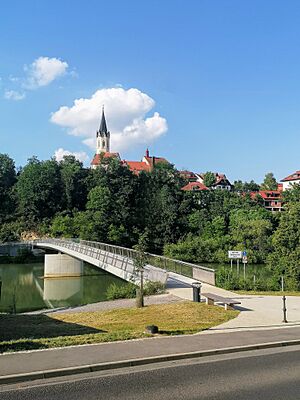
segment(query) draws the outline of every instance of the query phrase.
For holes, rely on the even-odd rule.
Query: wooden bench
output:
[[[232,310],[234,309],[234,305],[241,304],[241,302],[233,299],[227,298],[211,293],[201,293],[202,296],[206,297],[206,304],[213,305],[216,303],[219,303],[224,304],[225,308],[225,310]]]

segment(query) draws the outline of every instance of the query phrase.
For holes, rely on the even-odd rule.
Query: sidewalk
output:
[[[287,296],[286,304],[287,308],[287,316],[288,324],[282,323],[283,315],[283,311],[282,296],[244,295],[235,293],[202,282],[201,291],[213,293],[223,297],[234,298],[240,301],[242,305],[234,307],[241,312],[237,317],[211,330],[215,331],[238,330],[261,329],[269,329],[273,328],[300,325],[300,296]],[[191,285],[193,281],[191,278],[184,278],[184,280],[176,274],[172,273],[168,282],[167,289],[168,293],[172,295],[177,296],[183,299],[192,300],[192,292]]]
[[[214,335],[204,332],[200,334],[171,337],[160,337],[121,342],[97,344],[36,351],[15,353],[0,355],[0,376],[5,376],[19,374],[26,374],[39,371],[45,371],[76,367],[97,364],[159,356],[165,356],[184,353],[196,352],[266,343],[287,341],[300,339],[300,327],[293,328],[257,331],[221,333]]]

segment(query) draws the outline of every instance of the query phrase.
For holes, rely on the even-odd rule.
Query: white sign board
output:
[[[228,258],[231,259],[241,259],[242,257],[242,251],[228,251]]]

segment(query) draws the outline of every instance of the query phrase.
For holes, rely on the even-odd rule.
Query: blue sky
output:
[[[0,153],[7,153],[15,159],[17,165],[24,165],[29,157],[36,155],[41,159],[48,159],[59,149],[94,156],[90,139],[98,127],[96,103],[100,110],[102,103],[106,105],[108,125],[115,137],[115,150],[120,150],[122,158],[139,160],[148,144],[152,154],[165,157],[178,167],[200,172],[209,170],[223,172],[232,180],[237,179],[262,181],[266,172],[273,171],[278,180],[300,168],[299,154],[300,136],[300,3],[296,1],[263,1],[139,0],[81,1],[77,0],[9,1],[2,0],[0,15]],[[55,60],[61,63],[52,76],[38,76],[38,60],[48,62]],[[75,99],[83,99],[82,109],[74,108]],[[113,100],[106,100],[111,88],[115,88]],[[89,108],[87,116],[85,107]]]

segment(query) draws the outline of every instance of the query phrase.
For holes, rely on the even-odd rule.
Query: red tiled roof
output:
[[[150,157],[145,156],[144,155],[143,160],[146,160],[146,164],[147,162],[152,168],[154,164],[159,163],[165,163],[169,164],[169,163],[165,158],[152,156]]]
[[[189,182],[188,184],[181,188],[181,190],[188,191],[194,191],[209,190],[206,186],[199,182]]]
[[[137,173],[141,172],[142,171],[150,172],[151,168],[148,164],[144,162],[130,161],[124,160],[124,165],[127,165],[132,172]]]
[[[91,165],[100,165],[103,158],[107,159],[110,158],[116,158],[120,159],[120,157],[119,153],[115,153],[105,152],[106,153],[96,154],[95,155],[91,163]]]
[[[183,171],[179,171],[180,176],[184,177],[183,178],[189,179],[193,178],[191,179],[196,179],[197,177],[194,172],[193,172],[186,170],[181,170]]]
[[[275,191],[265,191],[251,192],[250,194],[252,199],[253,199],[257,196],[255,195],[260,195],[263,199],[274,200],[281,200],[281,191],[277,191],[279,190]]]
[[[281,180],[281,182],[289,181],[300,180],[300,170],[299,170],[294,173]]]

